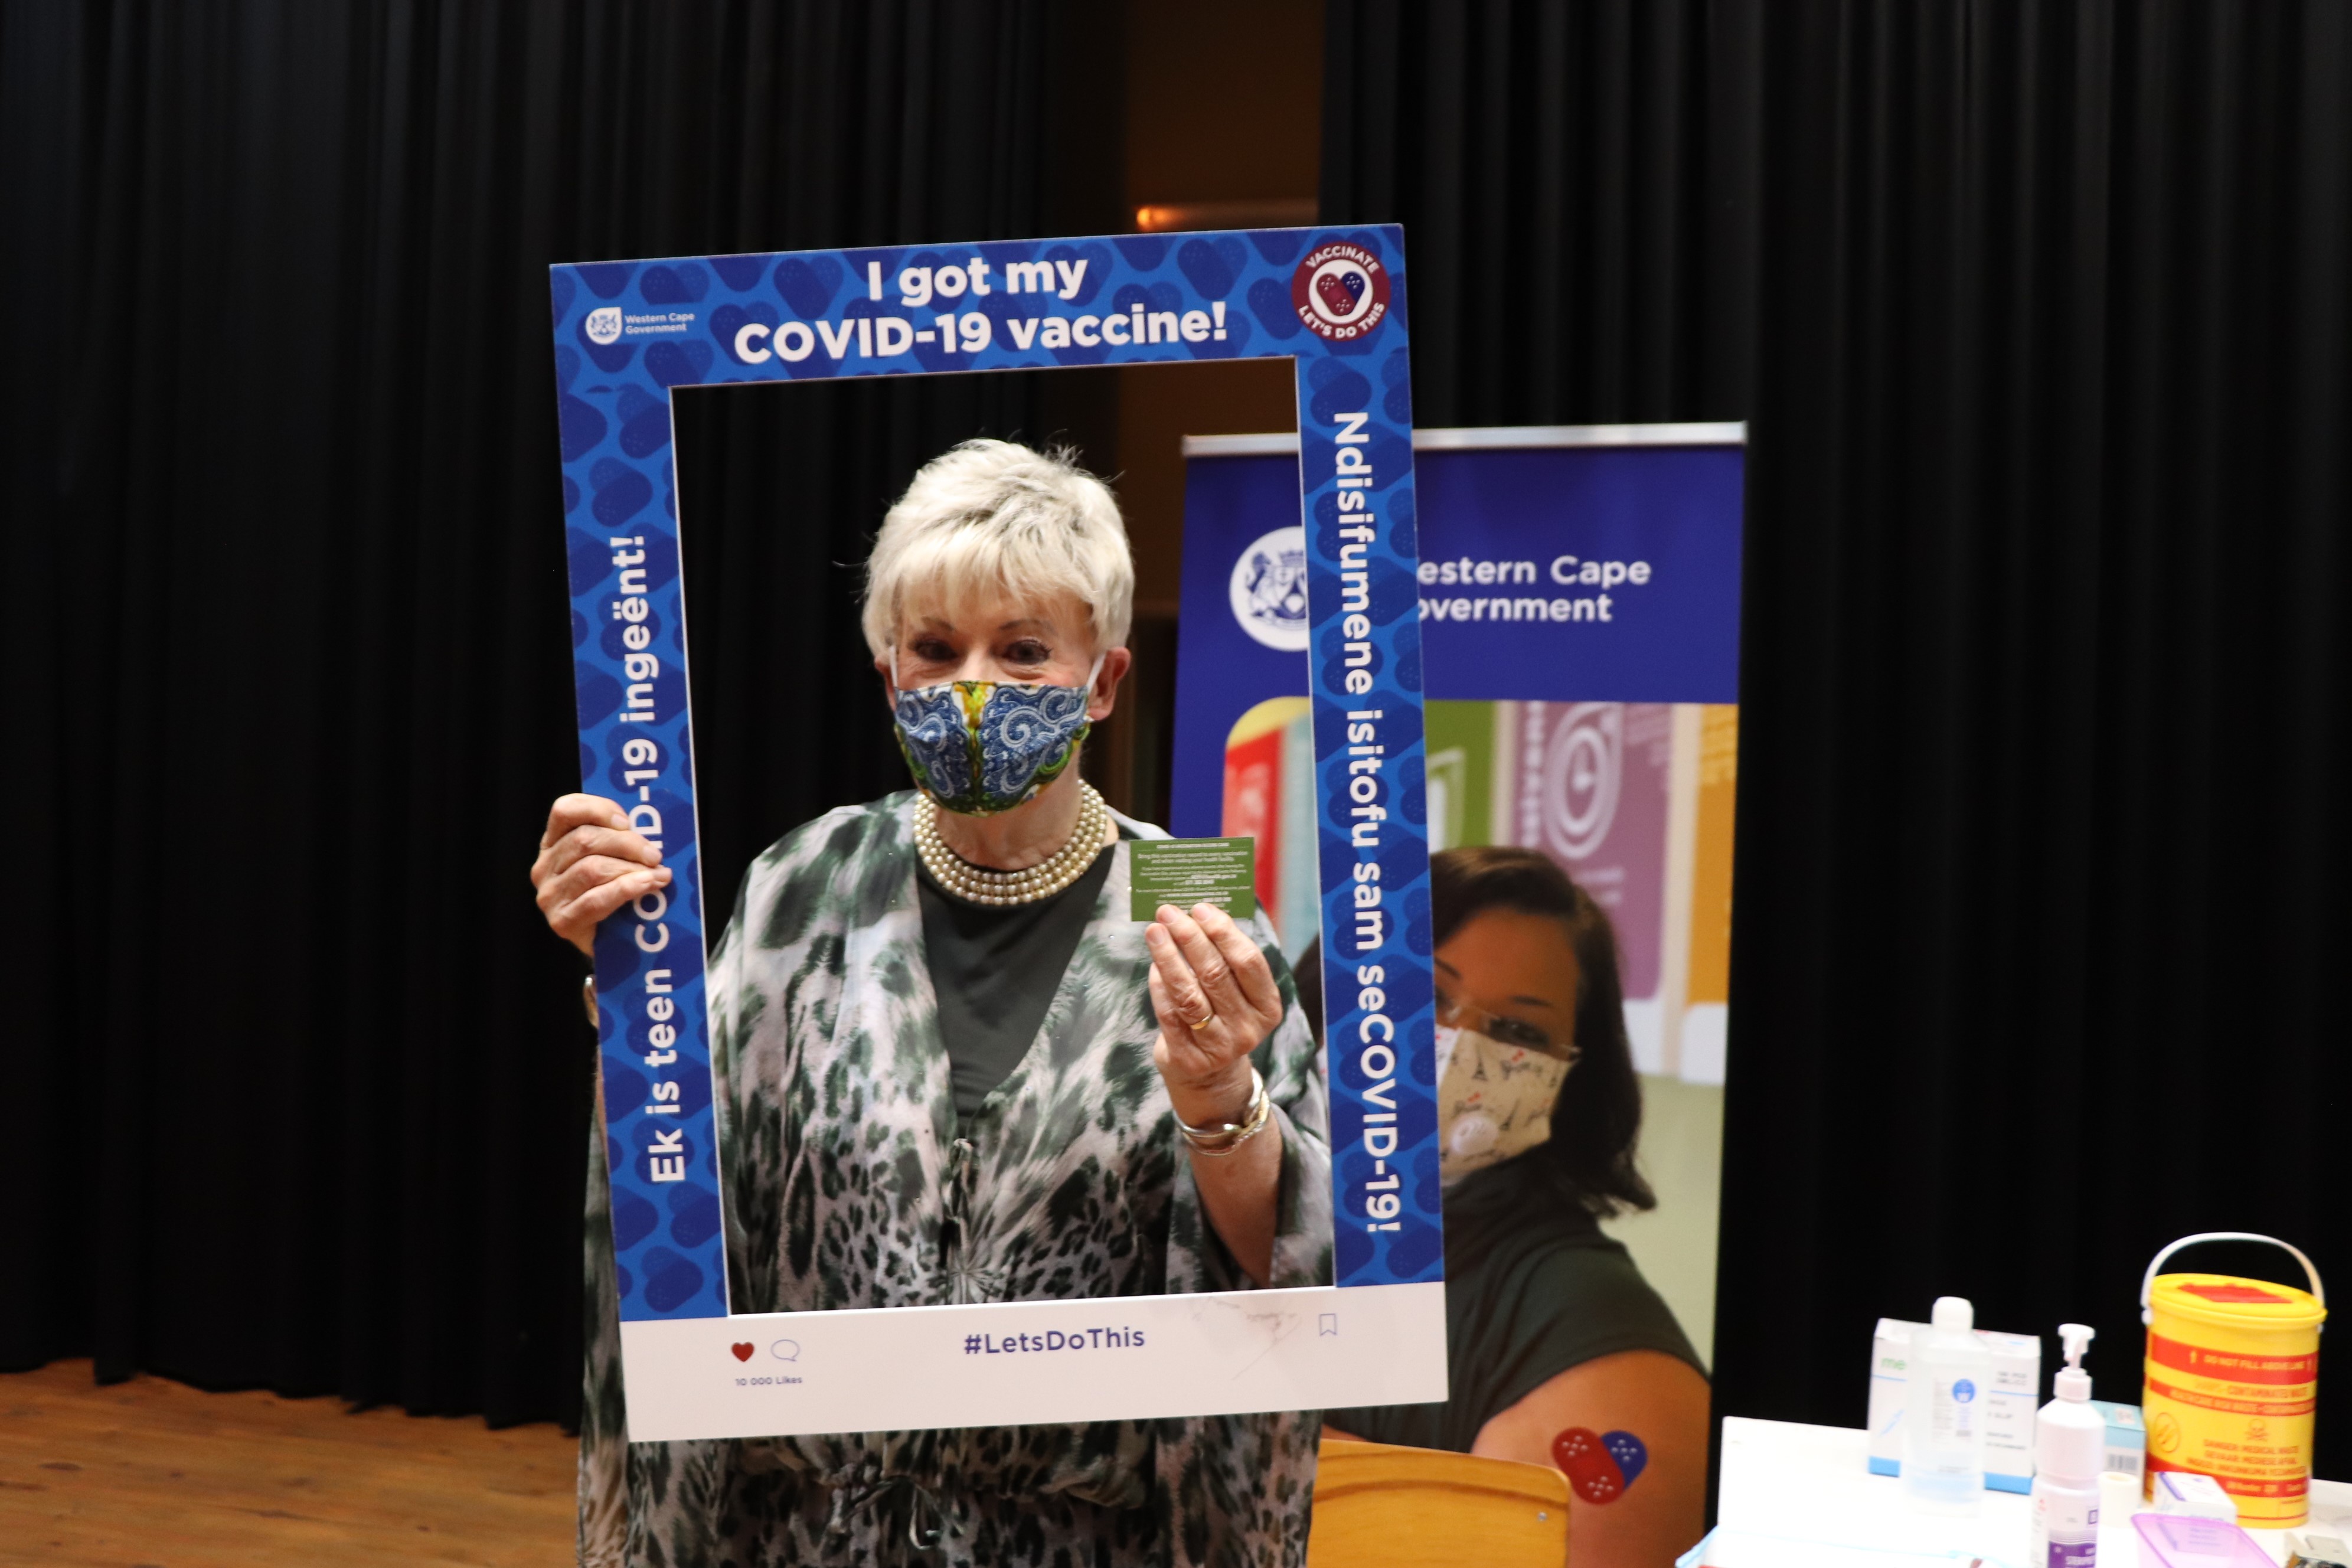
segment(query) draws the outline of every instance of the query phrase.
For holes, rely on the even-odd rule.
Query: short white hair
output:
[[[903,616],[911,607],[938,605],[953,615],[977,596],[993,593],[1024,605],[1066,596],[1086,611],[1097,650],[1124,645],[1131,625],[1135,572],[1120,510],[1106,484],[1074,463],[1067,450],[1040,451],[1003,440],[973,438],[926,463],[886,517],[868,560],[861,626],[877,659],[892,652]]]

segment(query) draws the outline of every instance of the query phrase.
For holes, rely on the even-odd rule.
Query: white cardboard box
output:
[[[2106,1423],[2105,1468],[2139,1479],[2143,1473],[2146,1446],[2146,1436],[2142,1411],[2139,1405],[2094,1399],[2088,1403],[2101,1413]]]
[[[1985,1449],[1986,1486],[2020,1494],[2031,1491],[2040,1389],[2040,1338],[1977,1329],[1976,1336],[1990,1354],[1992,1385],[1987,1396]],[[1906,1407],[1910,1335],[1926,1325],[1883,1318],[1878,1321],[1873,1346],[1868,1418],[1870,1472],[1880,1475],[1899,1475],[1905,1440],[1902,1426]]]

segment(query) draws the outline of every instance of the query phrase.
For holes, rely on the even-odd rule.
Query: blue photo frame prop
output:
[[[674,881],[604,922],[595,943],[599,1030],[631,1437],[642,1440],[1195,1415],[1433,1400],[1444,1397],[1443,1285],[1406,288],[1402,230],[1391,226],[982,243],[557,265],[551,273],[583,788],[616,799],[663,851]],[[1320,1289],[1086,1301],[1007,1303],[752,1316],[730,1314],[704,984],[706,933],[697,844],[672,392],[677,387],[1245,358],[1295,360],[1318,808],[1336,1225],[1334,1284]],[[1066,1376],[1028,1357],[1018,1379],[969,1345],[1094,1333],[1113,1315],[1150,1353],[1074,1359]]]

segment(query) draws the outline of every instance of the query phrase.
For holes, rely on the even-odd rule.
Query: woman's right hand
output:
[[[594,933],[600,921],[625,904],[670,882],[672,873],[661,864],[662,851],[628,826],[628,819],[614,801],[583,794],[570,794],[554,801],[530,875],[538,904],[551,930],[592,958]]]

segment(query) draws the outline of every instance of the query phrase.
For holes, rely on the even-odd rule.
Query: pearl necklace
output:
[[[923,866],[940,888],[966,901],[987,906],[1017,906],[1055,897],[1085,874],[1103,847],[1109,819],[1107,806],[1090,783],[1080,780],[1081,798],[1078,820],[1070,837],[1056,854],[1041,864],[1013,872],[977,867],[954,853],[941,837],[937,824],[938,806],[933,802],[928,811],[918,805],[914,826],[916,846]]]

